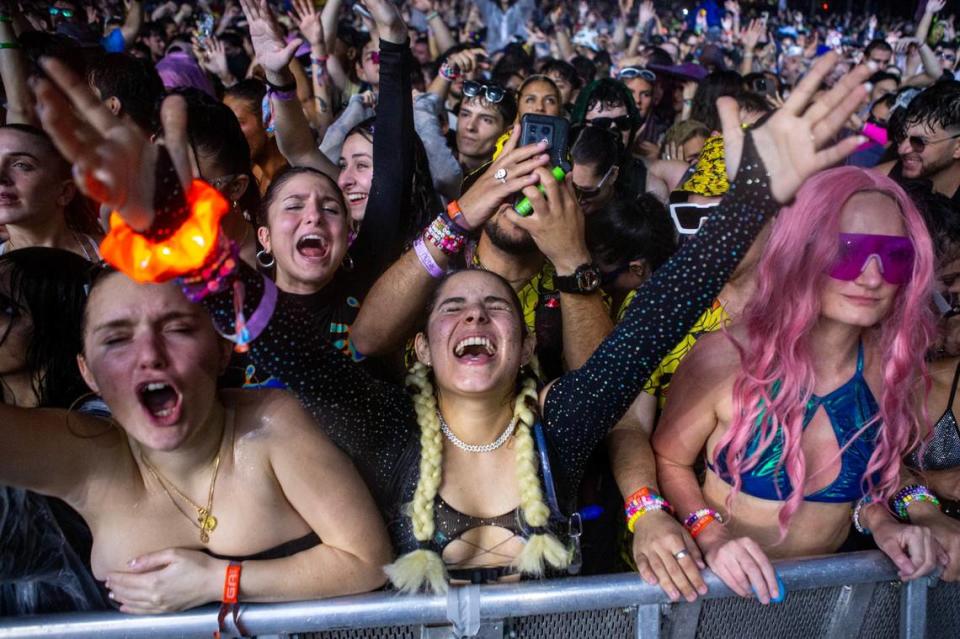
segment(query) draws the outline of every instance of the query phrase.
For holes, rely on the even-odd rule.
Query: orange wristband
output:
[[[226,570],[223,595],[222,602],[228,604],[234,604],[238,603],[240,584],[240,579],[242,567],[240,563],[232,562],[228,566]]]

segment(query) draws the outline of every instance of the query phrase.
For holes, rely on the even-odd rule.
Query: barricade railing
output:
[[[704,575],[710,592],[694,603],[670,603],[658,586],[648,585],[633,573],[454,588],[446,595],[401,595],[386,592],[316,601],[242,605],[239,620],[247,635],[323,639],[436,639],[454,637],[533,639],[628,639],[753,637],[867,639],[936,639],[960,636],[960,585],[944,583],[934,577],[900,584],[895,567],[880,552],[872,551],[777,562],[775,566],[788,592],[784,603],[767,606],[735,596],[711,571]],[[0,619],[0,639],[33,637],[122,638],[210,637],[217,626],[217,606],[208,606],[182,613],[151,616],[132,616],[116,612],[80,613]]]

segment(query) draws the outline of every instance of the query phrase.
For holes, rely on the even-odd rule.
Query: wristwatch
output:
[[[601,280],[599,271],[595,265],[591,264],[583,264],[576,269],[572,275],[566,276],[554,276],[554,282],[556,289],[563,293],[578,294],[589,294],[598,290],[600,286]]]

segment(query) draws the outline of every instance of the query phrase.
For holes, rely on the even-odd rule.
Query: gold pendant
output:
[[[200,526],[200,539],[202,543],[207,543],[209,540],[209,533],[212,533],[216,528],[218,523],[216,517],[210,514],[208,510],[204,508],[199,508],[198,513],[197,520]]]

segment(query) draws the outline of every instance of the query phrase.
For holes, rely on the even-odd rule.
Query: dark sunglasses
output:
[[[946,293],[934,292],[934,303],[942,318],[947,319],[960,315],[960,296],[956,293],[948,292]]]
[[[599,194],[612,173],[615,166],[613,163],[596,186],[592,188],[585,188],[578,186],[574,183],[573,186],[577,199],[581,203],[595,198]]]
[[[627,67],[619,71],[618,76],[618,80],[625,80],[637,78],[641,78],[651,83],[655,82],[657,78],[655,73],[647,69],[635,67]]]
[[[586,121],[587,125],[609,130],[610,129],[615,128],[621,131],[629,131],[632,127],[632,121],[629,115],[625,115],[614,118],[602,117],[594,118]]]
[[[54,7],[49,7],[49,15],[54,16],[61,15],[66,18],[70,18],[74,16],[74,10],[70,9],[66,9]]]
[[[507,90],[497,85],[480,83],[475,81],[470,80],[463,82],[462,93],[465,97],[474,98],[478,96],[482,93],[487,101],[492,104],[499,104],[504,98]]]
[[[960,138],[960,133],[959,133],[939,139],[929,140],[923,136],[915,135],[906,138],[910,145],[913,152],[918,153],[922,153],[927,146],[949,140]]]

